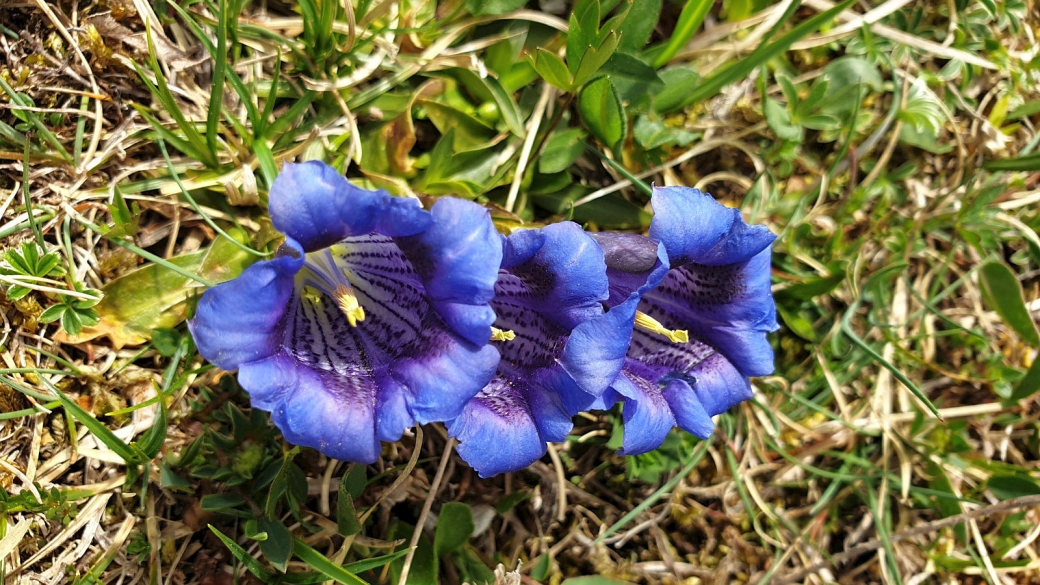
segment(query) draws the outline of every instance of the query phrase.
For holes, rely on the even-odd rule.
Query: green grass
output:
[[[58,68],[71,51],[53,22],[31,5],[11,8],[0,28],[10,48],[0,66],[0,239],[4,283],[0,423],[6,438],[0,468],[0,535],[34,522],[2,566],[5,582],[88,583],[211,583],[228,573],[269,583],[396,583],[414,537],[408,583],[483,582],[499,563],[538,582],[601,584],[593,576],[653,584],[694,576],[704,582],[802,582],[810,573],[841,582],[1025,581],[1040,557],[1035,528],[1040,480],[1038,338],[1031,314],[1040,295],[1035,133],[1040,105],[1023,2],[908,4],[869,27],[826,36],[867,5],[752,2],[579,2],[572,14],[512,13],[523,1],[398,2],[301,0],[266,8],[241,0],[151,3],[157,19],[120,11],[114,3],[78,5],[80,28],[70,28],[92,69]],[[710,442],[677,431],[654,453],[622,459],[616,412],[578,418],[571,438],[527,471],[483,481],[453,457],[438,489],[429,492],[448,439],[435,425],[388,446],[376,466],[347,465],[288,445],[233,380],[199,359],[183,322],[203,288],[232,277],[279,243],[265,213],[267,191],[284,160],[323,159],[363,184],[401,194],[455,195],[511,209],[496,216],[501,228],[571,219],[591,229],[645,230],[648,183],[696,185],[778,233],[772,272],[782,330],[775,335],[776,374],[755,380],[756,398],[722,416]],[[108,17],[146,42],[91,41]],[[413,529],[429,496],[437,527],[420,536]],[[102,110],[104,134],[87,121]]]

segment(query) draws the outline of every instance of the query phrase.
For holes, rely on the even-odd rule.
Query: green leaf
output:
[[[611,79],[615,86],[621,99],[632,107],[636,107],[642,111],[648,109],[651,97],[665,87],[665,82],[654,69],[636,57],[625,53],[615,52],[599,70]]]
[[[724,67],[719,71],[707,78],[692,91],[687,103],[696,103],[711,98],[728,85],[746,78],[754,69],[787,51],[791,45],[827,24],[853,4],[855,0],[845,0],[839,4],[800,23],[775,41],[763,44],[750,54]],[[786,23],[783,17],[777,25],[782,26]],[[798,4],[793,2],[791,9],[797,8]]]
[[[575,5],[569,18],[566,51],[566,60],[571,74],[575,74],[578,66],[587,49],[592,48],[599,31],[600,16],[600,0],[579,0]]]
[[[839,115],[844,118],[858,108],[861,99],[869,90],[878,91],[882,88],[882,78],[879,70],[873,63],[864,58],[850,56],[833,60],[824,67],[824,76],[828,81],[828,90],[825,98],[821,103],[820,111]]]
[[[1040,359],[1034,359],[1034,360],[1026,374],[1017,384],[1008,399],[1015,402],[1031,397],[1040,390]]]
[[[294,539],[295,544],[293,550],[296,556],[312,568],[327,576],[328,578],[345,585],[368,585],[367,583],[345,568],[334,563],[323,555],[299,539]]]
[[[700,27],[714,3],[714,0],[687,0],[669,40],[653,60],[653,67],[659,68],[668,63],[689,41]]]
[[[45,378],[40,378],[44,383],[56,396],[58,400],[69,414],[76,420],[85,426],[93,435],[121,458],[128,464],[144,463],[141,456],[96,418],[68,397]]]
[[[219,494],[211,494],[203,496],[200,500],[200,508],[205,511],[220,511],[242,507],[245,503],[245,499],[238,495],[230,493],[223,493]]]
[[[1040,335],[1025,303],[1022,288],[1015,274],[1000,260],[992,260],[982,265],[979,271],[979,279],[983,298],[989,307],[997,312],[1008,326],[1012,328],[1023,340],[1035,348],[1040,346]]]
[[[682,109],[691,103],[689,99],[692,92],[700,80],[700,76],[694,71],[685,67],[676,67],[660,72],[659,76],[664,82],[664,88],[653,97],[653,111],[659,114],[671,113]]]
[[[454,107],[435,101],[419,100],[429,119],[443,136],[453,129],[455,140],[454,145],[457,150],[472,150],[479,146],[487,144],[495,135],[495,130],[475,116],[470,115]]]
[[[596,200],[595,204],[583,205],[574,208],[573,215],[573,220],[581,224],[589,223],[603,229],[633,229],[646,228],[649,224],[652,216],[641,207],[616,194],[612,194]]]
[[[344,565],[344,568],[354,573],[359,573],[381,567],[407,555],[409,549],[405,548],[404,549],[385,555],[365,559]]]
[[[169,428],[168,425],[168,412],[163,395],[159,394],[157,402],[157,414],[152,426],[135,444],[148,459],[154,459],[161,451],[166,439]]]
[[[983,162],[983,168],[993,171],[1033,171],[1040,170],[1040,153],[1027,155],[1013,158],[987,161]]]
[[[360,532],[361,528],[353,501],[353,498],[342,482],[341,483],[338,496],[337,511],[337,528],[340,535],[345,536],[350,536]]]
[[[571,74],[566,64],[555,54],[543,48],[538,48],[531,60],[531,64],[541,77],[548,83],[556,88],[567,92],[571,91],[573,85]]]
[[[466,0],[466,8],[473,16],[495,15],[499,15],[521,9],[525,6],[527,0]]]
[[[217,537],[229,550],[236,559],[240,562],[252,573],[264,583],[269,583],[274,576],[274,573],[265,568],[244,549],[232,539],[225,535],[212,525],[208,525],[209,528]]]
[[[615,32],[611,31],[607,35],[602,43],[596,47],[588,47],[582,55],[579,63],[573,75],[573,84],[580,87],[588,80],[592,78],[601,71],[601,69],[614,53],[620,38]]]
[[[791,115],[786,107],[773,99],[766,97],[763,103],[763,112],[768,125],[776,134],[780,138],[784,140],[795,141],[800,141],[802,137],[802,129],[798,126],[792,123]]]
[[[264,555],[270,563],[283,572],[285,572],[288,562],[292,555],[294,544],[293,538],[287,528],[279,520],[264,517],[257,521],[258,530],[267,533],[267,539],[260,541],[260,548]]]
[[[658,22],[662,6],[662,0],[633,0],[625,18],[618,28],[621,39],[618,47],[618,51],[629,52],[635,52],[640,50],[645,46]]]
[[[439,558],[454,551],[468,541],[475,529],[471,508],[466,504],[459,502],[448,502],[443,505],[439,514],[434,537],[434,555]]]
[[[579,128],[571,128],[553,134],[546,143],[538,162],[540,172],[546,174],[558,173],[570,167],[581,155],[584,151],[583,141],[586,134]]]
[[[633,130],[634,139],[644,148],[649,150],[669,144],[683,146],[690,143],[700,135],[680,128],[673,128],[668,126],[659,118],[649,115],[642,115],[637,118]]]
[[[1017,474],[1013,475],[994,475],[987,481],[986,486],[995,496],[1001,500],[1006,500],[1029,495],[1040,495],[1040,486],[1034,478],[1024,474]]]
[[[609,77],[604,76],[592,81],[582,90],[578,102],[578,108],[582,118],[592,133],[602,143],[613,150],[625,138],[627,120],[623,106]]]
[[[421,534],[413,557],[407,580],[405,585],[438,585],[439,562],[428,539]],[[404,523],[398,522],[391,526],[387,539],[402,539],[409,540],[415,528]],[[391,564],[391,583],[399,583],[403,565],[403,561],[396,561]]]
[[[845,271],[840,270],[828,276],[813,278],[784,288],[776,291],[775,295],[777,299],[809,300],[818,296],[830,293],[845,279],[846,275]]]

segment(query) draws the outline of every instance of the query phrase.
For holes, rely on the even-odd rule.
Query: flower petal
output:
[[[218,285],[206,291],[199,302],[195,316],[188,324],[199,351],[204,358],[225,370],[237,370],[242,364],[270,356],[278,350],[282,341],[282,320],[293,291],[294,275],[303,267],[304,255],[298,245],[289,239],[273,260],[262,261],[247,267],[238,278]]]
[[[771,251],[768,247],[746,261],[727,265],[710,265],[690,264],[672,269],[658,286],[644,295],[640,310],[673,329],[684,329],[718,349],[747,376],[769,375],[774,370],[774,354],[766,335],[777,329],[775,306],[771,292],[770,273]]]
[[[488,211],[475,203],[451,198],[445,198],[438,201],[431,210],[434,220],[429,229],[417,235],[394,239],[397,244],[408,258],[421,278],[430,302],[449,326],[461,336],[477,345],[486,343],[492,334],[490,328],[496,317],[487,303],[492,299],[502,257],[502,242],[491,221]]]
[[[456,452],[484,478],[525,468],[545,454],[548,441],[564,441],[571,428],[571,421],[554,396],[536,383],[523,379],[508,380],[497,375],[467,406],[462,415],[448,425],[449,435],[461,441]]]
[[[624,403],[623,411],[624,431],[622,448],[617,453],[623,455],[634,455],[648,452],[660,446],[676,423],[671,407],[665,399],[659,387],[634,373],[635,364],[631,364],[618,378],[613,387]]]
[[[657,285],[669,269],[668,257],[664,246],[650,238],[636,234],[606,232],[590,233],[604,253],[610,294],[607,305],[613,307],[624,302],[633,294],[641,294]]]
[[[651,203],[655,213],[649,232],[651,238],[664,244],[672,267],[680,266],[690,262],[705,265],[730,264],[747,260],[770,245],[775,238],[764,225],[745,225],[739,210],[725,207],[698,189],[677,186],[673,187],[654,188]]]
[[[348,237],[376,233],[388,236],[407,236],[422,232],[430,226],[432,218],[416,199],[392,196],[384,190],[370,191],[354,186],[333,168],[317,160],[298,164],[286,163],[271,188],[269,198],[269,211],[272,222],[278,230],[300,243],[303,249],[309,252],[330,246]]]

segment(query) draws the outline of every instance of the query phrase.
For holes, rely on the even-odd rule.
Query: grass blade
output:
[[[671,37],[654,59],[652,64],[654,68],[659,68],[668,63],[689,41],[700,27],[714,3],[714,0],[688,0],[681,13]]]
[[[342,566],[336,564],[314,549],[305,544],[301,539],[294,539],[294,546],[293,550],[294,554],[312,568],[320,572],[329,578],[345,585],[367,585],[367,583]]]
[[[833,20],[836,16],[853,4],[855,0],[846,0],[832,8],[800,23],[773,43],[763,44],[746,57],[725,67],[720,71],[703,80],[693,91],[687,103],[694,104],[712,97],[728,85],[745,78],[756,68],[783,53],[794,43]],[[788,14],[798,7],[798,2],[793,2]],[[777,26],[781,26],[786,22],[786,18],[781,18]]]

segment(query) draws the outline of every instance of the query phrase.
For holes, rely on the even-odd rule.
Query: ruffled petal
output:
[[[449,435],[460,441],[457,451],[461,457],[475,469],[482,478],[525,468],[545,454],[548,441],[564,441],[571,428],[571,420],[551,393],[530,380],[524,379],[509,380],[497,375],[467,406],[462,415],[448,425]]]
[[[488,342],[495,316],[488,304],[495,294],[495,286],[502,257],[502,242],[491,221],[488,211],[475,203],[451,198],[445,198],[438,201],[431,210],[434,221],[428,230],[413,236],[394,239],[421,278],[431,304],[453,330],[472,343],[481,344]]]
[[[612,387],[624,402],[623,411],[624,431],[622,447],[617,453],[623,455],[634,455],[648,452],[660,446],[676,423],[675,418],[659,387],[636,375],[631,375],[624,369]]]
[[[684,379],[692,388],[694,393],[710,416],[723,413],[751,396],[751,387],[748,377],[744,375],[723,355],[714,348],[696,338],[691,338],[689,342],[680,344],[672,342],[659,336],[640,331],[635,331],[629,355],[643,367],[637,370],[630,367],[626,370],[630,376],[640,375],[654,385],[662,385],[672,378]]]
[[[665,245],[672,268],[692,262],[705,265],[720,265],[746,261],[769,246],[775,238],[764,225],[745,225],[739,210],[725,207],[717,202],[710,196],[694,188],[677,186],[673,187],[654,188],[651,203],[655,213],[649,232],[651,238]]]
[[[375,462],[380,455],[381,447],[376,431],[378,385],[374,377],[361,372],[346,376],[300,364],[296,367],[297,384],[285,394],[284,399],[271,411],[272,419],[288,442],[298,445],[312,447],[334,459],[369,464]]]
[[[273,355],[282,345],[282,320],[293,291],[294,275],[303,267],[304,255],[299,246],[290,240],[280,250],[274,259],[256,263],[246,268],[238,278],[218,285],[206,291],[199,301],[195,317],[187,323],[200,353],[206,359],[224,370],[236,370],[243,364]]]
[[[705,440],[711,437],[715,427],[713,420],[690,386],[685,380],[672,379],[664,389],[662,394],[670,407],[679,427],[697,437]]]
[[[298,164],[286,163],[272,186],[269,195],[269,212],[273,224],[278,230],[300,243],[304,250],[309,252],[330,246],[348,237],[376,233],[388,236],[408,236],[425,231],[433,221],[429,212],[423,210],[418,200],[410,198],[394,197],[382,190],[370,191],[354,186],[333,168],[317,160]]]

